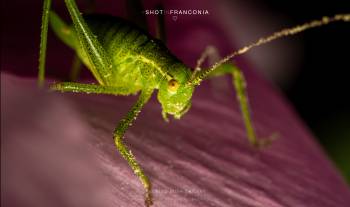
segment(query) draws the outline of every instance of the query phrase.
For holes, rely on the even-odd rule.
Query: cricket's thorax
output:
[[[176,57],[172,55],[164,45],[158,40],[152,38],[145,32],[133,25],[119,18],[102,15],[89,15],[84,17],[87,23],[102,45],[113,62],[114,66],[113,70],[113,74],[110,78],[112,79],[115,86],[126,86],[130,89],[130,93],[134,93],[140,90],[146,85],[153,88],[159,88],[160,81],[165,78],[169,79],[173,68],[178,67],[182,64]],[[85,55],[83,55],[78,48],[77,52],[85,64],[89,67],[88,61]],[[184,65],[182,70],[188,70]]]

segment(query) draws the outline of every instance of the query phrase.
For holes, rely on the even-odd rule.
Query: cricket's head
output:
[[[164,79],[160,83],[158,95],[158,99],[162,106],[162,114],[166,120],[167,114],[172,115],[177,119],[181,118],[191,107],[191,100],[194,89],[193,85],[187,84],[191,76],[191,70],[187,68],[184,65],[180,64],[173,68],[169,72],[172,78]]]

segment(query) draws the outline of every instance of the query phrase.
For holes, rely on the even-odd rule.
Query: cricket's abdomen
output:
[[[87,15],[84,18],[92,31],[97,37],[100,42],[105,49],[114,64],[113,73],[112,77],[114,86],[122,86],[130,88],[130,93],[134,93],[140,90],[147,84],[148,87],[158,88],[158,84],[163,75],[159,69],[160,67],[164,68],[169,67],[173,64],[177,63],[178,61],[159,41],[154,39],[142,30],[126,21],[116,17],[101,15]],[[89,67],[87,61],[83,59],[84,63]],[[146,80],[142,77],[148,76]]]

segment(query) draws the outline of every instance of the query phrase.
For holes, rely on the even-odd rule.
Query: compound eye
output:
[[[176,92],[179,87],[179,83],[174,79],[171,79],[168,83],[168,90],[172,92]]]

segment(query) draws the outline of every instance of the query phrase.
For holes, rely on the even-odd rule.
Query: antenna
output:
[[[309,29],[326,25],[335,22],[339,21],[350,22],[350,14],[337,14],[331,17],[325,16],[318,20],[314,20],[304,24],[289,28],[286,28],[272,34],[272,35],[261,38],[254,42],[230,54],[224,58],[214,64],[208,69],[197,75],[189,80],[189,84],[194,85],[199,85],[202,80],[206,78],[209,74],[222,64],[239,55],[244,54],[253,48],[270,42],[279,38],[287,36],[294,35]]]

